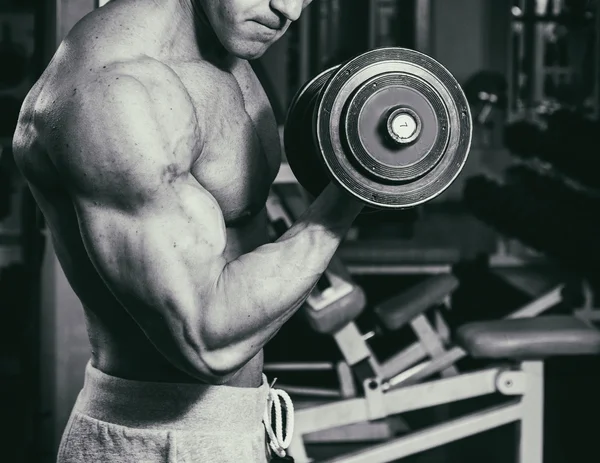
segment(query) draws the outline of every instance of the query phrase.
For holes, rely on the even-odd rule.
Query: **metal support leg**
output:
[[[437,308],[434,312],[434,320],[435,328],[440,338],[444,344],[448,344],[451,338],[451,334],[450,329],[446,322],[442,313],[442,309]]]
[[[434,329],[424,315],[418,316],[410,322],[413,330],[432,359],[438,358],[446,353],[442,339],[440,339],[438,332]],[[445,377],[455,376],[459,373],[454,365],[451,365],[441,371],[442,376]]]
[[[367,345],[364,341],[355,323],[351,322],[341,329],[333,335],[336,342],[346,362],[351,366],[355,365],[365,359],[373,357],[372,353]]]
[[[544,370],[542,361],[522,362],[522,369],[526,376],[526,380],[525,393],[523,394],[521,403],[522,409],[522,414],[518,439],[518,463],[543,463],[543,433],[544,411]]]

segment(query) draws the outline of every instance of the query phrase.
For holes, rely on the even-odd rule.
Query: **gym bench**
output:
[[[366,378],[362,382],[363,397],[347,399],[296,411],[294,437],[289,450],[296,462],[303,463],[310,462],[304,446],[305,435],[362,422],[372,422],[403,413],[472,398],[499,393],[512,399],[501,405],[489,408],[378,444],[362,450],[327,460],[328,463],[379,463],[390,462],[514,422],[519,422],[518,463],[543,463],[544,359],[549,357],[600,354],[600,332],[573,316],[542,316],[535,318],[510,319],[471,323],[463,326],[457,331],[456,341],[470,357],[498,362],[498,366],[424,383],[384,390],[378,377]]]

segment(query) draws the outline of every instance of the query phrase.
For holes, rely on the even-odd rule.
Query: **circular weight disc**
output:
[[[435,90],[421,79],[401,73],[390,73],[377,76],[362,85],[349,102],[343,122],[344,130],[342,137],[352,155],[364,169],[366,174],[378,177],[384,181],[399,182],[413,180],[423,175],[434,167],[445,153],[449,136],[449,118],[444,102]],[[405,144],[397,142],[391,138],[388,132],[392,127],[388,117],[399,112],[407,116],[413,114],[409,119],[413,121],[415,130],[420,129],[413,141]]]
[[[284,150],[287,161],[298,182],[313,196],[318,196],[331,180],[322,158],[315,143],[315,133],[314,112],[318,97],[324,85],[338,67],[338,65],[321,73],[301,87],[294,97],[287,112],[284,128]]]
[[[471,141],[472,125],[469,106],[462,90],[456,80],[441,64],[424,54],[401,48],[382,48],[365,53],[339,67],[325,85],[320,94],[316,115],[317,144],[323,156],[323,160],[335,181],[351,194],[370,205],[378,208],[401,209],[418,205],[430,200],[445,190],[456,178],[466,162]],[[356,90],[369,81],[381,75],[390,73],[406,75],[424,82],[436,92],[443,103],[448,117],[448,137],[443,155],[433,167],[418,178],[396,182],[384,181],[357,167],[345,143],[342,131],[344,111]],[[401,106],[404,102],[398,101],[392,104]]]

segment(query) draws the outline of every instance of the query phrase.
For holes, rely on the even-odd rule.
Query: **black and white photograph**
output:
[[[600,457],[600,0],[0,0],[0,463],[595,463]]]

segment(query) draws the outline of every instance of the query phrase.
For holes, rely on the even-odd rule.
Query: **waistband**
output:
[[[74,407],[74,411],[98,420],[127,427],[160,430],[198,431],[204,433],[238,432],[243,433],[252,432],[261,427],[269,393],[269,385],[264,374],[261,386],[257,388],[246,388],[218,385],[145,382],[123,379],[105,374],[88,363],[86,367],[84,385]]]

